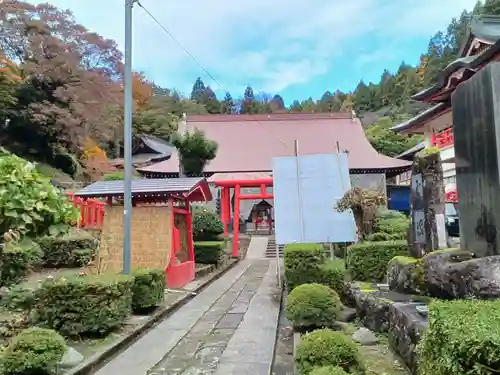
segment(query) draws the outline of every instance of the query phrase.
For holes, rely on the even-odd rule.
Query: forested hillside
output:
[[[72,13],[47,4],[34,5],[20,1],[4,0],[0,5],[0,145],[25,157],[44,162],[75,176],[86,174],[95,179],[106,167],[105,159],[115,157],[119,153],[123,129],[123,109],[122,56],[115,42],[98,35],[77,24]],[[379,83],[361,82],[351,92],[343,93],[331,87],[319,98],[297,98],[287,109],[280,94],[255,93],[250,85],[243,93],[227,93],[224,98],[217,98],[213,90],[199,78],[194,83],[192,92],[185,96],[174,89],[158,87],[140,72],[135,73],[133,91],[135,106],[133,124],[135,134],[146,133],[169,139],[182,113],[194,114],[209,113],[267,113],[287,111],[310,112],[331,112],[355,109],[367,124],[376,123],[366,128],[367,135],[378,150],[392,156],[398,154],[418,142],[418,138],[409,139],[395,134],[387,129],[394,123],[422,111],[422,105],[409,100],[410,96],[432,83],[437,72],[456,57],[467,30],[467,26],[473,14],[489,14],[500,15],[500,0],[486,0],[477,4],[473,12],[464,12],[455,19],[450,13],[450,26],[430,38],[428,50],[422,54],[419,66],[410,66],[403,62],[396,72],[383,71]]]

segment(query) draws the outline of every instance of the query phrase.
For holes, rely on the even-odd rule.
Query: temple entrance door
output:
[[[250,213],[251,220],[255,229],[255,232],[260,233],[272,234],[274,226],[273,206],[265,200],[263,200],[258,203],[254,205]]]

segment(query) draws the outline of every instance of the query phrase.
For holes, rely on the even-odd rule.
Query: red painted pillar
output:
[[[239,228],[240,206],[240,185],[236,185],[235,187],[234,200],[234,209],[233,232],[233,247],[232,254],[233,258],[238,256],[239,241]]]
[[[228,225],[229,223],[228,218],[228,214],[229,208],[227,205],[227,201],[226,197],[228,194],[227,188],[222,186],[221,191],[221,220],[223,224],[224,228],[224,237],[228,237]]]
[[[189,257],[190,262],[195,260],[194,249],[193,237],[192,228],[192,217],[191,210],[189,202],[187,202],[188,207],[187,208],[189,212],[187,213],[186,217],[188,233],[187,235],[188,237]]]

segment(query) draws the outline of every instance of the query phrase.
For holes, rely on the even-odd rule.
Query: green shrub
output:
[[[80,267],[87,266],[95,257],[97,250],[97,241],[88,231],[82,230],[73,230],[65,235],[55,237],[49,236],[42,238],[39,243],[43,251],[43,265],[46,267]]]
[[[122,325],[131,311],[132,301],[133,278],[125,275],[104,275],[100,276],[72,276],[46,280],[35,293],[34,322],[56,330],[67,336],[92,335],[104,334]]]
[[[133,271],[134,283],[132,293],[132,308],[134,312],[140,312],[160,305],[164,301],[166,284],[166,276],[164,270],[153,270],[143,269]]]
[[[387,267],[390,260],[396,256],[404,255],[408,255],[408,245],[407,241],[401,240],[396,241],[370,242],[363,242],[349,246],[346,262],[347,274],[351,280],[360,281],[368,281],[379,282],[385,279],[387,272]]]
[[[387,241],[398,240],[402,240],[407,238],[407,233],[405,232],[398,232],[390,234],[385,232],[376,232],[371,234],[366,237],[366,241]]]
[[[500,372],[500,360],[498,354],[500,350],[500,300],[487,301],[475,300],[456,300],[452,301],[440,301],[432,302],[429,307],[429,327],[418,346],[419,366],[420,374],[444,375],[453,374],[489,375]]]
[[[350,375],[344,371],[341,367],[333,366],[325,366],[321,367],[317,367],[308,375]]]
[[[202,206],[193,206],[192,218],[193,232],[193,239],[196,241],[210,241],[219,239],[219,236],[224,232],[224,228],[219,216],[215,213]]]
[[[31,311],[34,305],[35,301],[35,293],[34,289],[28,288],[22,285],[16,285],[10,288],[6,296],[1,299],[1,305],[11,311],[23,312],[27,312]]]
[[[329,260],[320,266],[320,274],[319,283],[323,284],[328,286],[335,291],[340,295],[344,292],[344,285],[346,276],[346,272],[345,263],[343,260]]]
[[[8,286],[19,282],[34,268],[40,265],[42,254],[39,244],[27,239],[19,241],[9,242],[5,244],[1,257],[0,266],[0,286]]]
[[[332,289],[325,285],[317,284],[302,284],[293,289],[287,297],[286,306],[286,313],[287,317],[292,323],[294,327],[305,328],[332,327],[338,316],[342,306],[338,294]]]
[[[327,329],[321,329],[306,334],[302,337],[297,349],[297,353],[295,359],[297,366],[301,374],[309,374],[315,367],[328,366],[337,366],[341,368],[349,374],[361,375],[365,375],[365,367],[361,359],[358,348],[352,339],[343,333],[334,331]]]
[[[194,243],[195,259],[195,263],[206,264],[218,264],[222,257],[223,252],[226,246],[226,241],[200,241]]]
[[[409,227],[409,219],[406,217],[388,217],[376,219],[374,227],[375,232],[380,232],[390,234],[399,234],[404,233],[405,237]]]
[[[395,210],[391,210],[384,208],[380,208],[376,214],[376,218],[378,219],[389,218],[403,218],[407,219],[408,217],[407,215],[399,211]]]
[[[0,235],[12,229],[16,231],[22,236],[37,238],[49,234],[54,235],[67,232],[70,226],[77,221],[79,212],[67,199],[64,193],[52,185],[50,179],[42,175],[36,170],[35,165],[14,155],[0,156]]]
[[[301,284],[312,283],[317,282],[320,274],[321,266],[326,260],[326,255],[321,244],[290,244],[285,246],[284,251],[285,278],[289,289],[290,290]]]
[[[25,330],[11,340],[3,353],[2,364],[2,374],[9,375],[42,375],[55,373],[58,365],[67,349],[64,338],[55,331],[36,327]]]

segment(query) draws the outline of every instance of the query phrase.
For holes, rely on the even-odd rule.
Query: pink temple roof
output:
[[[337,152],[337,141],[341,152],[347,150],[349,154],[349,169],[365,171],[409,169],[410,162],[381,155],[372,147],[366,138],[360,121],[347,113],[326,113],[316,114],[294,113],[280,113],[282,114],[258,115],[193,115],[187,117],[186,127],[193,130],[197,128],[204,131],[207,138],[215,140],[219,146],[216,158],[207,165],[204,172],[213,173],[252,172],[268,172],[272,170],[272,157],[294,156],[294,141],[298,139],[299,155],[306,155],[333,153]],[[177,173],[179,164],[177,155],[175,152],[170,159],[139,169],[139,171],[149,173]]]

